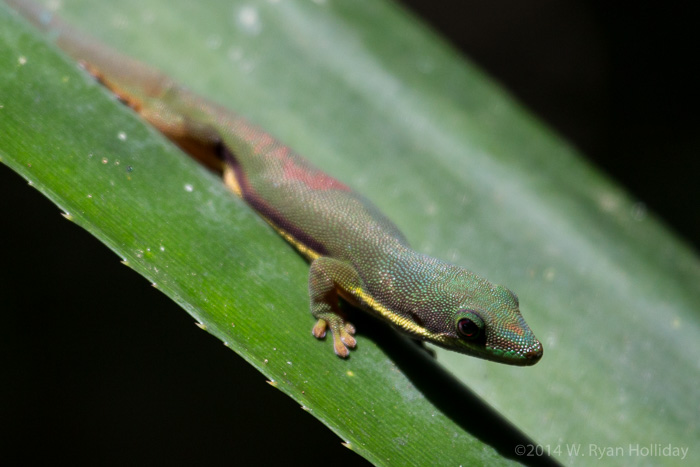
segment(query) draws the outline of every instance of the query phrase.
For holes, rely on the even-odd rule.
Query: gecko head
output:
[[[440,334],[442,342],[437,343],[452,350],[490,360],[513,365],[528,366],[537,363],[542,357],[543,347],[529,327],[520,313],[518,300],[516,296],[503,286],[491,286],[488,300],[480,300],[468,299],[452,314],[451,319],[443,323],[446,327]]]

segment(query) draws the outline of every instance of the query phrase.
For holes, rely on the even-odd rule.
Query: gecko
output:
[[[218,173],[227,187],[242,199],[264,219],[310,263],[308,286],[311,313],[316,320],[311,334],[322,340],[330,330],[334,352],[345,359],[356,346],[355,328],[340,304],[341,299],[382,319],[410,337],[482,359],[519,366],[533,365],[542,358],[543,347],[521,315],[518,297],[504,286],[494,284],[467,269],[415,251],[397,227],[370,202],[345,184],[320,170],[290,148],[242,116],[194,94],[154,68],[119,53],[72,29],[50,12],[25,0],[5,0],[8,4],[53,38],[57,46],[85,67],[89,73],[143,118],[191,156]]]

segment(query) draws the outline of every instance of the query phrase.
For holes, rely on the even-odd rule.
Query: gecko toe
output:
[[[321,319],[319,319],[312,329],[312,333],[317,339],[321,339],[325,338],[326,333],[328,325],[328,324],[325,320]]]
[[[350,334],[346,332],[341,331],[340,336],[341,340],[345,345],[346,346],[350,348],[355,348],[356,346],[356,339]]]
[[[326,319],[320,318],[313,327],[312,334],[318,339],[324,339],[329,329],[330,329],[333,341],[334,350],[337,355],[342,358],[348,358],[350,349],[356,348],[356,339],[352,336],[355,332],[355,328],[352,324],[345,322],[341,319],[332,319],[336,316],[332,316],[331,319]]]
[[[334,350],[336,354],[337,355],[342,358],[347,358],[349,355],[349,351],[345,344],[342,341],[340,337],[336,335],[334,335]]]
[[[346,322],[344,327],[347,334],[352,335],[356,334],[356,330],[355,326],[348,322]]]

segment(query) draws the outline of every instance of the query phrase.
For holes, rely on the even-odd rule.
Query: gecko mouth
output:
[[[542,358],[543,352],[543,345],[538,341],[528,348],[515,350],[511,349],[494,349],[496,351],[496,355],[499,355],[504,359],[499,361],[505,361],[508,363],[520,366],[530,366],[535,364]],[[497,351],[501,350],[501,352]]]

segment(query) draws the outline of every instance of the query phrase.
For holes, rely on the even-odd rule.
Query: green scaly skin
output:
[[[505,287],[493,284],[465,269],[413,251],[397,227],[365,199],[340,182],[315,168],[299,155],[241,117],[194,95],[151,68],[116,53],[70,30],[57,20],[26,1],[6,0],[40,27],[53,33],[59,46],[86,65],[89,71],[152,124],[177,143],[212,166],[219,164],[225,183],[247,202],[310,261],[309,290],[312,314],[318,320],[313,329],[313,336],[322,339],[330,328],[335,354],[345,358],[355,346],[354,329],[339,308],[339,297],[379,316],[411,336],[449,349],[489,360],[516,365],[532,365],[541,359],[543,348],[520,314],[518,298]]]

